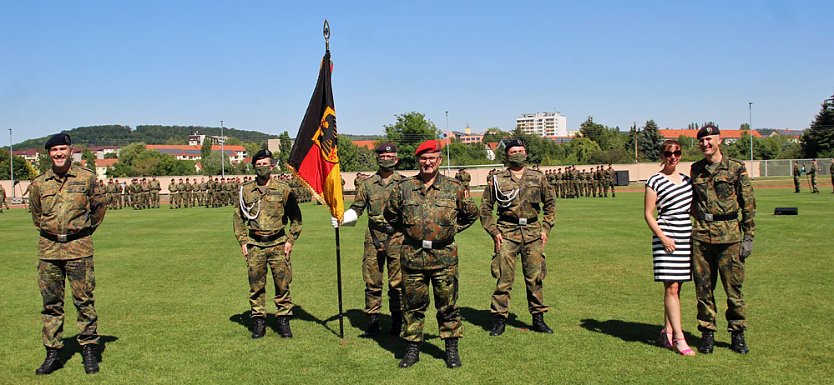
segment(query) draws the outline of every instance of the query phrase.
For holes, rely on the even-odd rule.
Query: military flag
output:
[[[336,117],[331,84],[331,75],[332,65],[330,59],[330,51],[327,49],[322,61],[317,83],[290,153],[288,165],[292,170],[311,191],[317,200],[329,206],[332,216],[342,220],[344,208],[337,143]]]

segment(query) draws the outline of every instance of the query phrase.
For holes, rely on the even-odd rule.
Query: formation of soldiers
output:
[[[175,209],[193,207],[221,207],[234,205],[237,199],[240,185],[253,179],[252,177],[211,177],[171,179],[168,186],[169,198],[169,209]],[[154,208],[160,208],[161,195],[161,185],[155,176],[150,178],[134,178],[130,182],[118,181],[111,179],[107,181],[99,180],[99,186],[105,193],[106,204],[109,209],[120,209],[128,207],[138,210]],[[312,201],[312,196],[308,190],[290,174],[273,175],[274,179],[282,181],[290,185],[298,198],[299,203]]]
[[[608,197],[609,189],[612,197],[616,197],[615,188],[615,184],[616,174],[611,165],[609,164],[607,169],[600,165],[595,168],[579,170],[574,166],[567,166],[563,169],[549,170],[545,172],[547,179],[557,198],[602,197]]]

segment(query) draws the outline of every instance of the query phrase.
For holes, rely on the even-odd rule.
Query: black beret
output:
[[[268,158],[272,158],[272,152],[267,149],[261,149],[252,157],[252,161],[251,162],[253,166],[259,159]]]
[[[396,144],[388,142],[387,143],[383,143],[377,146],[374,151],[378,154],[387,153],[395,153],[397,152],[397,148]]]
[[[51,147],[59,145],[71,145],[71,136],[65,133],[60,133],[52,136],[46,143],[44,147],[45,149],[49,150]]]
[[[716,126],[712,125],[706,125],[702,127],[698,131],[697,135],[697,139],[699,140],[705,136],[714,135],[718,135],[720,134],[720,130]]]
[[[511,147],[515,147],[519,146],[524,147],[524,143],[519,139],[513,139],[505,141],[505,153],[508,152]]]

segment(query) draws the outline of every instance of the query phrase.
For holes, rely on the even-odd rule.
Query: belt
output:
[[[738,215],[738,211],[730,213],[724,214],[716,214],[706,213],[700,216],[699,215],[699,219],[704,220],[708,222],[719,221],[725,221],[730,220],[737,219]]]
[[[260,242],[270,242],[280,238],[284,236],[285,232],[282,230],[276,233],[262,233],[254,230],[250,230],[248,235],[250,239]]]
[[[441,249],[453,243],[454,241],[454,236],[443,240],[427,241],[429,240],[419,240],[406,236],[404,239],[406,243],[407,243],[416,248],[431,249]]]
[[[92,233],[88,227],[77,232],[69,234],[54,234],[47,232],[44,230],[40,230],[40,236],[54,242],[65,243],[79,239],[88,236]]]
[[[520,225],[525,225],[535,223],[538,221],[538,217],[526,218],[516,218],[504,215],[500,215],[499,217],[499,221],[511,222],[512,223]]]
[[[370,228],[377,231],[383,232],[387,234],[392,234],[396,231],[395,230],[390,224],[383,224],[372,222],[369,225]]]

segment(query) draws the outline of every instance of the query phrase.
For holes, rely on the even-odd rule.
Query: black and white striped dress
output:
[[[691,235],[692,227],[690,219],[690,209],[692,198],[692,185],[689,177],[681,173],[682,181],[679,185],[674,183],[658,172],[647,180],[646,185],[657,193],[656,207],[658,212],[657,223],[664,234],[674,240],[676,247],[674,252],[668,254],[659,238],[653,235],[652,240],[654,281],[677,282],[688,281],[692,279],[691,244]]]

